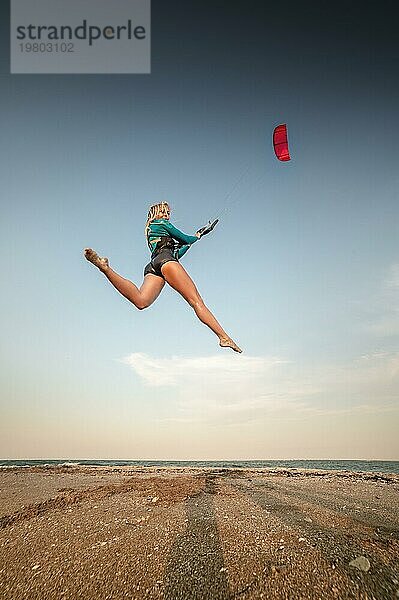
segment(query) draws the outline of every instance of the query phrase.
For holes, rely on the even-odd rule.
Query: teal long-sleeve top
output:
[[[177,241],[180,245],[174,252],[176,258],[180,258],[185,254],[192,244],[194,244],[199,238],[185,234],[178,229],[166,219],[157,219],[150,222],[147,234],[147,238],[149,247],[152,253],[155,249],[157,243],[161,237],[170,237]]]

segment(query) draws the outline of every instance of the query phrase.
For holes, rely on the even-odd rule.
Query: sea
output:
[[[197,461],[151,460],[101,460],[93,459],[89,460],[61,459],[38,459],[34,460],[0,460],[0,468],[40,466],[96,466],[101,467],[116,466],[139,467],[183,467],[225,469],[232,468],[261,469],[289,468],[298,469],[336,470],[356,472],[389,473],[399,474],[399,461],[377,461],[355,460],[273,460]]]

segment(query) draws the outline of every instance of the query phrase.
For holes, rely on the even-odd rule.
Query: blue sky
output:
[[[376,14],[371,4],[362,3],[363,13],[339,3],[322,11],[311,1],[306,20],[297,4],[265,10],[262,2],[254,2],[242,28],[242,15],[234,8],[223,12],[223,3],[189,2],[185,8],[153,1],[153,66],[149,76],[9,76],[7,46],[3,44],[0,83],[2,212],[0,245],[3,258],[1,411],[2,415],[1,456],[5,458],[156,458],[160,459],[277,458],[399,458],[397,441],[399,364],[399,253],[397,241],[398,201],[398,89],[395,37],[384,15],[390,3],[383,3]],[[182,262],[222,325],[245,350],[240,357],[221,348],[176,292],[166,288],[151,309],[139,312],[115,292],[105,278],[82,258],[82,249],[89,245],[108,257],[115,270],[139,284],[148,255],[143,233],[148,206],[165,198],[172,205],[172,222],[188,234],[221,212],[219,228],[193,247]],[[280,163],[274,158],[270,140],[274,125],[288,123],[292,162]],[[283,44],[279,24],[286,25]]]

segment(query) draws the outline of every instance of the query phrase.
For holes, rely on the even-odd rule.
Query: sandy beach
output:
[[[70,599],[228,599],[390,599],[399,598],[399,475],[282,469],[260,470],[228,469],[97,467],[65,467],[8,468],[0,470],[0,596],[1,600]]]

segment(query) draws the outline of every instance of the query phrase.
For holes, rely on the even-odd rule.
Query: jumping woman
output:
[[[179,292],[194,310],[198,318],[214,332],[219,339],[219,346],[228,347],[237,352],[243,352],[223,329],[211,312],[204,303],[194,283],[180,263],[179,260],[195,242],[212,229],[208,227],[202,228],[196,232],[195,236],[187,235],[180,231],[170,223],[170,207],[165,201],[150,207],[145,230],[147,242],[151,252],[151,262],[144,268],[144,281],[140,288],[114,271],[109,265],[108,258],[100,257],[92,248],[86,248],[84,252],[85,258],[96,266],[107,278],[117,290],[140,310],[147,308],[156,300],[165,285],[165,281],[174,289]]]

